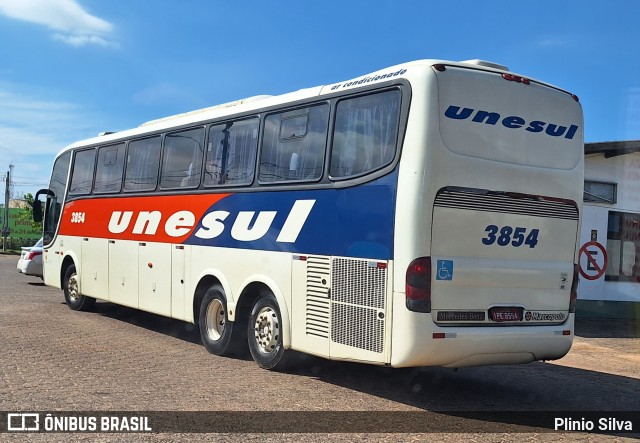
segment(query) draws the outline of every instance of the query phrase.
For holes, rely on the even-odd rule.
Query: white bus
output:
[[[146,123],[135,129],[103,135],[67,146],[56,158],[43,209],[36,203],[34,214],[44,213],[44,278],[47,285],[62,288],[69,308],[83,311],[99,299],[197,324],[206,350],[220,356],[249,350],[259,366],[268,369],[281,367],[294,350],[327,358],[401,367],[436,365],[451,367],[520,363],[561,358],[572,345],[577,279],[576,265],[583,186],[583,119],[578,97],[556,87],[513,73],[503,66],[478,60],[462,62],[420,60],[384,69],[355,79],[276,96],[260,96]]]

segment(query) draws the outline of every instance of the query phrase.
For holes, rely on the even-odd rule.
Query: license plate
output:
[[[514,307],[497,307],[489,309],[489,314],[492,321],[498,322],[522,321],[522,308]]]

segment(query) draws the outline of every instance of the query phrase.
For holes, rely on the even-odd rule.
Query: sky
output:
[[[455,1],[287,0],[0,0],[0,178],[13,166],[14,198],[46,186],[54,157],[66,145],[104,132],[133,128],[146,121],[256,95],[285,93],[308,87],[338,82],[403,62],[420,59],[466,60],[483,59],[506,65],[514,72],[556,85],[579,96],[585,114],[585,142],[640,140],[640,1],[540,0],[533,2],[459,0]]]

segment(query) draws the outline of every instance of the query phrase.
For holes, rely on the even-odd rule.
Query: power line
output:
[[[17,186],[15,187],[32,186],[47,186],[47,182],[21,182],[23,181],[17,182],[18,181],[14,182],[13,181],[13,185]]]

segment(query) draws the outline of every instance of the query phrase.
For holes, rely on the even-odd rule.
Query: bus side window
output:
[[[399,90],[391,90],[386,92],[346,99],[339,102],[337,106],[330,170],[330,177],[335,178],[346,178],[359,175],[379,169],[391,163],[395,156],[401,95]]]
[[[133,141],[129,143],[124,187],[125,191],[144,191],[156,189],[158,173],[161,147],[161,139],[159,136],[151,138]]]
[[[210,129],[205,165],[205,175],[204,180],[205,186],[228,185],[247,185],[252,183],[254,175],[255,163],[257,149],[259,118],[251,118],[246,120],[225,123],[213,126]]]
[[[112,146],[100,147],[98,151],[98,159],[94,187],[94,193],[117,193],[121,191],[125,150],[125,143]]]
[[[204,127],[190,130],[167,134],[164,140],[164,152],[161,172],[160,187],[165,189],[180,188],[193,188],[199,186],[201,174],[204,151]]]
[[[69,189],[69,194],[74,195],[85,195],[90,193],[92,188],[95,162],[95,149],[87,149],[89,150],[77,151],[75,154],[71,183]]]
[[[328,124],[329,107],[326,103],[314,106],[270,115],[265,119],[265,125],[260,164],[260,182],[309,181],[318,181],[322,176]]]

